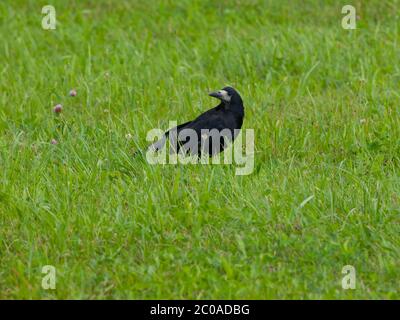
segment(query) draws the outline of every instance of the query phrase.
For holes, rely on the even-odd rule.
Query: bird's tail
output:
[[[137,150],[134,154],[133,157],[136,157],[140,155],[144,155],[147,151],[151,150],[154,152],[156,152],[160,150],[165,146],[167,138],[169,134],[169,132],[166,132],[163,137],[159,140],[151,144],[144,149]]]
[[[146,150],[158,151],[162,149],[165,146],[168,135],[169,132],[166,132],[162,138],[154,143],[148,146]]]
[[[146,152],[152,148],[153,148],[153,151],[157,151],[156,152],[160,150],[165,146],[167,138],[169,138],[170,132],[174,132],[171,137],[171,139],[175,139],[176,141],[176,133],[191,123],[191,121],[189,121],[177,126],[176,127],[165,132],[162,138],[154,143],[150,145],[144,150],[140,150],[136,152],[135,151],[134,157],[138,154],[142,154]],[[179,150],[180,146],[179,142],[177,148],[175,148],[175,152]]]

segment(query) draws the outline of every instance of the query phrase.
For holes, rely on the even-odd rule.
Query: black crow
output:
[[[238,92],[232,87],[225,87],[221,90],[209,93],[209,95],[218,99],[222,102],[219,105],[205,112],[192,121],[186,122],[171,129],[165,133],[162,139],[149,146],[153,151],[157,151],[163,148],[168,137],[172,145],[176,145],[169,152],[182,152],[182,153],[201,156],[201,153],[208,153],[210,157],[225,149],[229,142],[234,140],[242,126],[244,115],[244,108],[242,99]]]

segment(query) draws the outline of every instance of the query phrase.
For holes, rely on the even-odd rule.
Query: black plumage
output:
[[[230,142],[234,140],[242,126],[244,117],[244,108],[242,99],[238,92],[233,87],[225,87],[221,90],[208,94],[218,99],[221,101],[219,105],[205,112],[192,121],[186,122],[171,129],[165,133],[163,138],[148,147],[156,151],[163,148],[168,137],[172,146],[176,140],[175,147],[169,150],[172,152],[182,152],[188,154],[196,154],[200,156],[202,152],[207,153],[212,156],[224,150]],[[195,133],[195,137],[189,133]]]

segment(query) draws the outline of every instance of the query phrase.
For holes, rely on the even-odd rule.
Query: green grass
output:
[[[57,30],[46,31],[41,28],[41,1],[0,1],[0,298],[55,298],[212,299],[399,298],[400,220],[400,114],[399,110],[400,52],[399,1],[251,1],[71,1],[51,0],[57,11]],[[207,96],[208,91],[232,84],[243,96],[246,112],[244,128],[255,129],[255,171],[249,176],[235,176],[234,165],[150,165],[132,155],[146,144],[146,133],[153,128],[167,128],[169,120],[186,121],[216,104],[215,100]],[[341,6],[353,3],[359,17],[356,31],[341,28]],[[42,266],[50,264],[57,268],[57,290],[42,290]],[[357,271],[357,289],[342,290],[342,266],[352,264]],[[57,102],[65,106],[62,114],[56,117],[51,110]],[[67,96],[73,87],[79,94],[74,98]],[[51,145],[51,139],[58,139],[59,145]]]

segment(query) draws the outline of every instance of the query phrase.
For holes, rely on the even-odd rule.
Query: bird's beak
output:
[[[218,99],[222,99],[222,96],[220,92],[216,91],[209,93],[209,96],[214,97]]]

